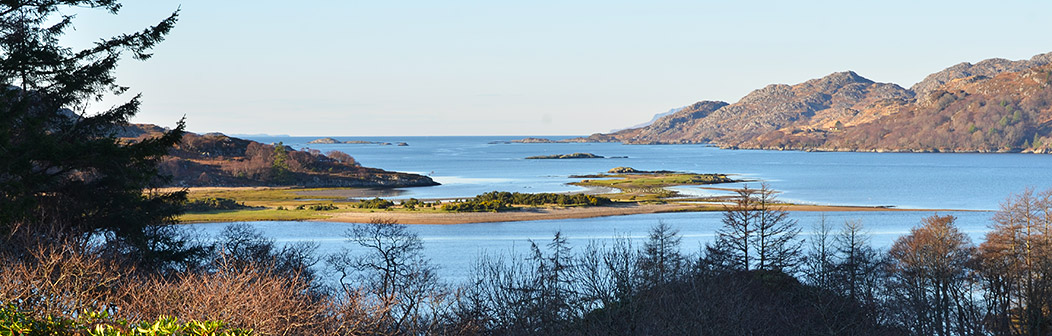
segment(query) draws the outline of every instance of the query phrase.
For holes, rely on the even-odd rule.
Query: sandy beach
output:
[[[550,220],[628,215],[666,212],[687,211],[698,208],[694,205],[676,204],[622,204],[597,207],[582,207],[562,208],[558,207],[536,208],[526,208],[517,211],[501,212],[481,212],[435,213],[391,212],[379,211],[372,213],[339,213],[330,218],[319,220],[322,221],[351,222],[359,223],[367,222],[374,218],[393,219],[403,224],[459,224],[493,222],[516,221]]]
[[[392,219],[403,224],[456,224],[521,221],[572,219],[673,212],[724,211],[723,206],[674,203],[667,204],[623,204],[595,207],[580,207],[562,208],[558,207],[536,208],[527,208],[517,211],[493,213],[487,212],[437,213],[392,212],[378,211],[369,213],[359,212],[334,214],[331,218],[319,219],[315,221],[327,221],[361,223],[377,218]],[[783,207],[784,211],[816,212],[853,211],[961,211],[948,209],[903,209],[879,207],[800,205],[788,205]]]

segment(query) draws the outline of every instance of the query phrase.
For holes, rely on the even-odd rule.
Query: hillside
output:
[[[321,187],[398,187],[438,185],[430,177],[413,174],[385,171],[381,169],[360,166],[350,155],[335,151],[324,154],[316,150],[298,151],[283,145],[271,145],[224,135],[219,133],[197,134],[187,132],[183,139],[160,164],[161,173],[172,177],[169,186],[190,187],[290,186]],[[140,141],[157,135],[164,130],[156,125],[135,124],[127,127],[117,135],[126,141]]]
[[[642,143],[711,143],[730,148],[750,148],[843,151],[992,152],[1052,152],[1052,52],[1021,61],[993,59],[974,64],[962,63],[932,74],[909,89],[894,84],[874,82],[850,71],[836,73],[794,85],[774,84],[752,92],[735,103],[703,101],[661,118],[648,126],[570,140],[579,141]]]

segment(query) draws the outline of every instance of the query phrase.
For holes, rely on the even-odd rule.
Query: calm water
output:
[[[851,205],[891,205],[901,208],[924,208],[994,210],[1005,197],[1029,187],[1041,190],[1052,188],[1047,171],[1052,165],[1052,155],[1002,154],[819,153],[721,149],[700,145],[550,144],[490,144],[523,137],[340,137],[336,139],[409,143],[405,147],[362,144],[307,145],[314,137],[252,138],[267,143],[281,141],[296,148],[345,151],[366,166],[431,175],[441,186],[406,189],[404,194],[394,198],[455,198],[472,196],[486,191],[553,192],[581,190],[568,184],[570,175],[602,172],[621,165],[643,170],[666,170],[737,174],[740,178],[770,182],[772,187],[783,192],[781,199],[807,203]],[[454,282],[465,279],[472,263],[482,254],[526,253],[531,239],[543,245],[559,230],[580,250],[590,241],[608,242],[614,237],[644,238],[649,228],[662,220],[681,231],[684,252],[696,253],[700,245],[711,240],[720,223],[721,213],[673,213],[562,220],[451,225],[414,225],[410,228],[424,239],[426,251],[441,268],[441,277]],[[932,212],[842,212],[826,213],[798,212],[791,215],[806,231],[824,215],[828,221],[838,226],[846,220],[861,220],[871,235],[873,246],[885,248]],[[332,253],[347,245],[340,234],[352,224],[315,222],[262,222],[252,224],[280,243],[306,240],[319,242],[322,254]],[[940,212],[956,216],[960,227],[978,243],[988,228],[991,212]],[[624,156],[628,158],[560,160],[523,160],[526,156],[569,153],[586,152],[604,156]],[[195,224],[188,227],[211,233],[218,232],[224,224]],[[682,192],[703,193],[694,187],[679,187]]]
[[[558,144],[488,144],[492,141],[505,141],[523,137],[338,137],[339,140],[359,140],[409,143],[404,147],[361,144],[306,145],[313,137],[253,138],[266,143],[281,141],[296,148],[308,147],[324,151],[339,150],[352,155],[365,166],[430,175],[443,186],[410,189],[403,197],[432,198],[452,198],[473,196],[486,191],[554,192],[581,190],[564,184],[575,180],[570,175],[604,172],[614,167],[627,166],[642,170],[665,170],[737,174],[742,178],[767,181],[775,189],[782,191],[781,199],[806,203],[856,205],[891,205],[903,208],[997,209],[999,203],[1009,195],[1030,187],[1042,190],[1052,187],[1048,172],[1052,165],[1052,155],[1011,154],[887,153],[828,153],[750,150],[725,150],[702,145],[625,145],[612,143]],[[526,156],[569,153],[586,152],[604,156],[628,156],[624,158],[561,160],[524,160]]]
[[[584,219],[444,225],[410,225],[410,229],[423,239],[425,251],[440,268],[439,275],[450,283],[467,280],[472,265],[480,255],[518,255],[528,253],[531,239],[543,247],[557,232],[561,232],[576,250],[582,250],[590,242],[609,243],[616,237],[632,238],[638,247],[646,237],[649,229],[660,221],[678,229],[682,238],[682,252],[697,253],[703,244],[712,240],[723,213],[709,212],[705,213],[676,213],[621,216]],[[884,249],[888,248],[896,238],[906,233],[922,219],[935,213],[933,212],[795,212],[791,214],[803,230],[801,237],[807,239],[812,227],[819,223],[823,214],[827,222],[838,228],[847,220],[861,220],[871,238],[873,246]],[[334,253],[345,247],[354,249],[340,234],[356,224],[320,222],[278,222],[251,223],[279,244],[300,241],[314,241],[318,243],[320,255]],[[955,215],[960,229],[970,235],[976,244],[981,241],[993,213],[987,212],[943,212],[938,215]],[[218,233],[225,224],[192,224],[188,226],[210,235]]]

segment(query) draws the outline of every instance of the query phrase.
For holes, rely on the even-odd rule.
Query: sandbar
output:
[[[328,218],[313,221],[365,223],[377,218],[391,219],[403,224],[457,224],[572,219],[675,212],[725,211],[725,206],[709,204],[705,205],[680,203],[648,204],[625,203],[605,206],[585,207],[538,207],[524,208],[518,211],[498,212],[466,212],[450,213],[389,211],[337,213]],[[867,211],[963,211],[948,209],[903,209],[883,207],[812,205],[787,205],[779,207],[783,210],[793,212],[844,212]]]

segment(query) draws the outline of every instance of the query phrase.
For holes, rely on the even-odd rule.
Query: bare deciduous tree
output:
[[[968,265],[974,253],[974,248],[967,236],[959,231],[954,224],[955,216],[933,216],[924,219],[921,226],[911,230],[910,234],[896,240],[889,252],[891,270],[895,278],[893,294],[904,314],[900,318],[901,322],[915,333],[927,335],[952,335],[969,334],[970,329],[979,323],[978,318],[969,314],[971,305],[969,293],[962,292],[967,288],[969,272]]]
[[[685,268],[685,259],[680,252],[680,243],[681,239],[677,233],[679,232],[660,220],[657,226],[651,227],[648,240],[644,244],[639,260],[638,268],[641,272],[642,283],[648,285],[662,285],[678,278]]]
[[[1052,327],[1048,322],[1052,315],[1052,222],[1052,189],[1036,194],[1030,189],[1012,196],[1001,205],[1001,209],[994,216],[993,230],[987,234],[986,240],[980,247],[980,260],[985,289],[988,293],[986,303],[990,310],[992,324],[991,329],[998,332],[1019,335],[1043,335],[1048,333]]]
[[[366,292],[369,296],[365,300],[373,300],[375,309],[390,333],[417,333],[433,328],[435,311],[425,309],[436,301],[444,299],[446,293],[440,285],[429,259],[424,257],[422,243],[418,236],[393,220],[376,218],[367,224],[358,224],[347,230],[345,238],[356,245],[354,249],[344,248],[341,252],[329,256],[326,260],[340,275],[339,283],[346,293]]]
[[[737,190],[738,195],[733,206],[729,206],[724,213],[723,226],[717,233],[717,240],[714,245],[710,245],[710,249],[720,249],[712,252],[726,255],[732,260],[731,267],[746,270],[754,268],[769,270],[781,270],[791,268],[798,264],[802,242],[795,239],[799,232],[795,220],[789,218],[786,212],[778,208],[774,190],[764,183],[759,190],[744,188]]]

